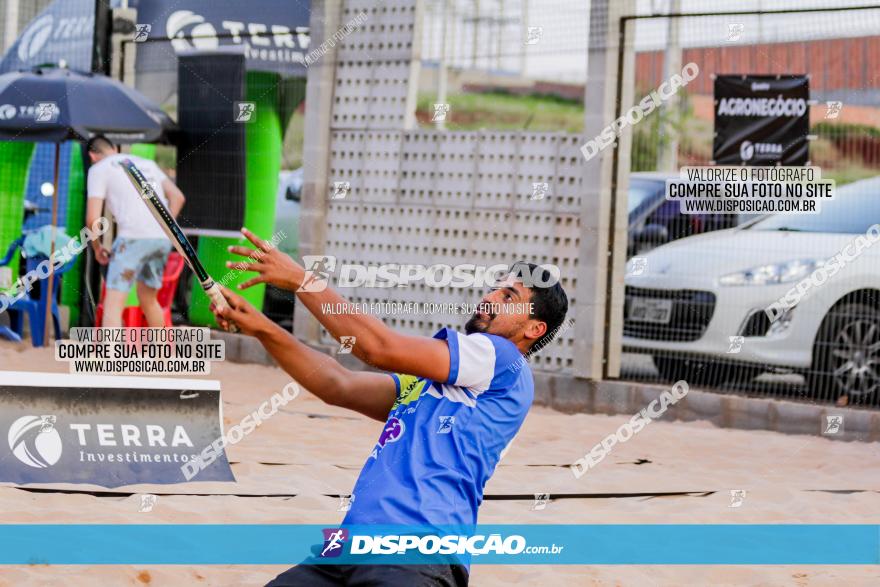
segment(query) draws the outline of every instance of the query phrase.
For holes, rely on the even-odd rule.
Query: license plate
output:
[[[664,299],[638,298],[633,298],[630,303],[628,318],[633,321],[638,322],[665,324],[669,323],[671,319],[673,301]]]

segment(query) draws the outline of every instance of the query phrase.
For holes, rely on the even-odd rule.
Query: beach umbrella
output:
[[[67,140],[86,140],[97,134],[102,134],[119,143],[156,142],[175,129],[174,123],[156,104],[126,85],[101,74],[85,73],[59,68],[40,67],[28,71],[10,72],[0,76],[0,141],[55,142],[52,220],[53,234],[51,239],[53,252],[58,211],[58,184],[60,143]],[[51,300],[47,305],[45,341],[48,341],[51,319]],[[51,296],[54,272],[50,270],[46,292]]]

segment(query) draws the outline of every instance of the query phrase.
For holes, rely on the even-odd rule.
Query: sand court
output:
[[[487,486],[480,514],[480,523],[517,524],[807,524],[880,524],[880,448],[876,443],[842,442],[814,436],[790,436],[769,432],[720,429],[705,423],[653,422],[628,442],[616,445],[604,461],[577,480],[568,466],[629,417],[562,413],[534,406],[519,434]],[[382,424],[322,403],[306,391],[227,452],[238,482],[124,486],[110,490],[98,486],[63,484],[0,488],[0,505],[6,523],[221,524],[337,524],[343,517],[341,496],[349,494],[361,467],[381,429]],[[662,566],[488,566],[472,565],[472,585],[537,584],[560,581],[575,585],[690,585],[709,584],[788,585],[872,585],[880,581],[877,567],[842,566],[804,567]],[[0,568],[0,585],[40,585],[61,582],[67,585],[261,585],[283,569],[279,566],[220,566],[176,567],[103,566],[91,568],[35,565]],[[279,368],[218,362],[209,377],[222,382],[224,428],[230,428],[290,381]],[[0,342],[0,364],[5,369],[64,372],[68,365],[54,362],[50,351]],[[159,496],[150,511],[141,511],[143,493]],[[731,507],[731,490],[745,490],[742,506]],[[537,508],[533,494],[550,493],[549,502]]]

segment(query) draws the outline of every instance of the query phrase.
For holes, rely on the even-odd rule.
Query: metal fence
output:
[[[636,102],[688,62],[697,63],[700,73],[671,103],[633,128],[632,173],[629,188],[629,241],[625,293],[622,377],[643,380],[686,380],[719,390],[774,395],[823,402],[877,407],[880,401],[880,251],[872,249],[871,226],[880,219],[880,180],[871,180],[880,174],[880,51],[880,9],[829,9],[817,10],[637,18],[626,21],[629,42],[626,48],[634,64],[624,82],[632,84]],[[729,214],[682,215],[676,202],[665,202],[663,183],[685,165],[712,165],[713,123],[713,78],[723,74],[806,74],[810,82],[810,164],[821,168],[822,177],[837,180],[837,198],[815,215],[778,214],[760,219]],[[787,303],[772,305],[788,295]]]
[[[681,379],[714,389],[874,407],[880,405],[880,247],[874,250],[869,227],[880,218],[880,184],[869,179],[880,174],[880,41],[880,9],[816,10],[633,18],[625,20],[628,57],[632,57],[624,82],[637,102],[685,63],[698,63],[700,74],[678,97],[634,126],[628,187],[629,221],[623,315],[623,378],[649,381]],[[452,46],[466,36],[470,54],[449,50],[444,61],[460,79],[449,82],[450,115],[445,132],[429,119],[436,93],[431,80],[415,80],[411,63],[421,46],[426,70],[437,57],[442,26],[436,23],[415,34],[416,2],[403,0],[339,44],[330,126],[327,181],[348,183],[347,197],[325,203],[326,251],[346,262],[455,262],[461,255],[485,263],[497,257],[540,257],[561,267],[564,283],[573,293],[581,245],[587,233],[580,210],[583,197],[583,104],[572,95],[584,93],[577,77],[554,79],[553,102],[517,109],[493,92],[494,78],[481,89],[465,78],[466,70],[519,72],[523,104],[547,89],[527,58],[585,50],[570,32],[586,27],[549,18],[540,23],[527,9],[491,18],[451,2],[447,42]],[[730,214],[682,215],[663,198],[665,179],[684,166],[712,163],[713,123],[712,77],[723,74],[803,74],[811,77],[810,162],[839,183],[841,198],[819,215],[760,219]],[[176,79],[178,65],[168,39],[150,39],[163,48],[162,58],[139,70],[139,85],[178,115],[175,87],[149,80]],[[575,328],[534,361],[535,368],[571,373],[582,358],[575,349],[582,332]],[[286,130],[283,148],[273,148],[266,159],[285,158],[284,170],[301,166],[303,116],[281,111]],[[393,326],[416,332],[453,324],[461,317],[385,316]],[[280,191],[262,202],[288,223],[293,244],[300,209],[282,218],[283,206],[294,206]],[[461,301],[459,291],[407,291],[404,301]],[[199,250],[220,270],[225,247],[205,236]],[[290,320],[289,298],[264,305],[279,321]],[[351,298],[363,302],[394,301],[387,291],[353,292]],[[789,308],[767,312],[805,279],[809,280]],[[484,42],[479,33],[485,25],[516,41]],[[179,154],[161,148],[155,155],[163,167],[174,167]],[[251,80],[252,95],[262,96],[279,83]],[[418,84],[424,96],[413,106],[410,85]],[[185,310],[189,288],[181,286],[178,309]],[[529,28],[540,28],[539,42],[530,45]],[[487,123],[483,113],[509,107]],[[416,106],[415,124],[408,124],[409,108]],[[547,197],[537,198],[536,186],[546,186]],[[361,47],[369,48],[371,61],[363,61]],[[466,103],[482,92],[486,102]],[[508,82],[507,93],[519,91]]]

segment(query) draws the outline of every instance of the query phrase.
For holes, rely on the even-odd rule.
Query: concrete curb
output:
[[[263,365],[275,366],[276,364],[274,360],[259,342],[256,338],[247,335],[230,333],[212,329],[211,334],[212,339],[217,340],[223,340],[225,343],[225,357],[227,361],[239,363],[253,363]]]
[[[661,419],[667,421],[706,421],[722,428],[772,431],[781,433],[820,436],[833,440],[872,442],[880,442],[880,411],[849,408],[838,408],[834,406],[702,391],[691,386],[687,395],[669,408]],[[612,380],[598,382],[544,372],[535,372],[535,404],[552,408],[561,412],[616,415],[633,415],[645,408],[672,385],[665,385]],[[275,362],[255,338],[239,334],[233,334],[214,330],[211,337],[226,342],[226,361],[274,366]],[[336,355],[336,347],[317,346],[318,351],[328,352],[349,369],[362,370],[367,367],[353,355]],[[822,434],[826,427],[826,416],[843,415],[842,431],[832,434]]]
[[[820,436],[834,440],[872,442],[880,442],[880,412],[850,408],[839,408],[831,405],[803,403],[784,400],[724,394],[699,390],[691,386],[687,395],[669,408],[661,419],[668,421],[707,421],[721,428],[774,431],[786,434],[798,434]],[[540,372],[534,374],[536,392],[535,403],[568,413],[585,413],[615,415],[633,415],[645,408],[663,392],[670,389],[671,385],[664,385],[611,380],[597,382]],[[842,430],[833,434],[824,434],[828,416],[843,416]]]

